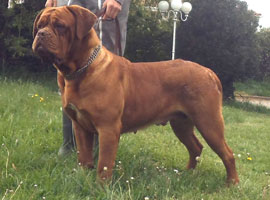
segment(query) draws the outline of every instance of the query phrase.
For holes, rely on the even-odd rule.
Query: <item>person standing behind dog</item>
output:
[[[45,6],[46,7],[50,7],[68,5],[78,5],[84,7],[88,9],[94,13],[96,13],[103,8],[106,9],[101,22],[94,27],[101,40],[103,45],[110,51],[113,52],[117,41],[115,41],[117,32],[116,28],[116,23],[114,19],[117,17],[119,22],[119,26],[121,38],[120,44],[121,46],[121,56],[123,56],[126,44],[127,26],[128,16],[131,0],[47,0]],[[64,156],[70,153],[74,150],[75,146],[75,141],[72,129],[72,125],[71,121],[63,111],[63,143],[59,150],[58,155],[60,156]],[[119,55],[120,51],[116,53]]]

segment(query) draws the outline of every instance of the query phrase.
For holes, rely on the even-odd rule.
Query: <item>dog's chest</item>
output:
[[[64,109],[65,111],[72,120],[76,122],[84,129],[91,131],[91,132],[96,130],[95,129],[90,119],[90,115],[84,110],[79,109],[77,106],[72,103],[68,103],[66,107]]]

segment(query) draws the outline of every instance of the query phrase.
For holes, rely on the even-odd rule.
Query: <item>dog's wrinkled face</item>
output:
[[[40,12],[37,16],[34,23],[33,31],[34,41],[32,47],[33,51],[39,55],[43,60],[60,65],[70,56],[71,52],[72,47],[75,41],[77,42],[82,40],[88,33],[92,27],[96,20],[96,16],[88,10],[78,6],[65,6],[63,7],[55,7],[47,8]]]

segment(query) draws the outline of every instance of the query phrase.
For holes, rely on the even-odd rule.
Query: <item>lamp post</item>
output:
[[[176,31],[176,24],[178,20],[179,22],[179,15],[181,21],[186,21],[190,12],[192,9],[192,5],[188,2],[186,2],[182,3],[182,0],[171,0],[171,8],[169,11],[169,4],[168,2],[163,0],[164,1],[160,1],[158,5],[159,11],[161,12],[162,18],[162,19],[167,20],[169,19],[172,14],[173,20],[173,36],[172,55],[172,60],[176,59],[175,58],[175,49]]]

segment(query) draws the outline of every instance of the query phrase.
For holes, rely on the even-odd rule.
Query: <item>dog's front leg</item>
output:
[[[73,121],[73,126],[75,133],[76,142],[77,146],[78,159],[79,165],[84,166],[82,167],[92,168],[94,167],[93,154],[93,149],[94,133],[92,132],[85,131],[78,123]]]
[[[115,164],[115,162],[118,146],[120,135],[120,129],[121,128],[117,127],[117,123],[112,127],[107,127],[109,126],[103,127],[98,129],[99,137],[99,150],[98,171],[98,180],[103,183],[111,180],[113,168]]]

